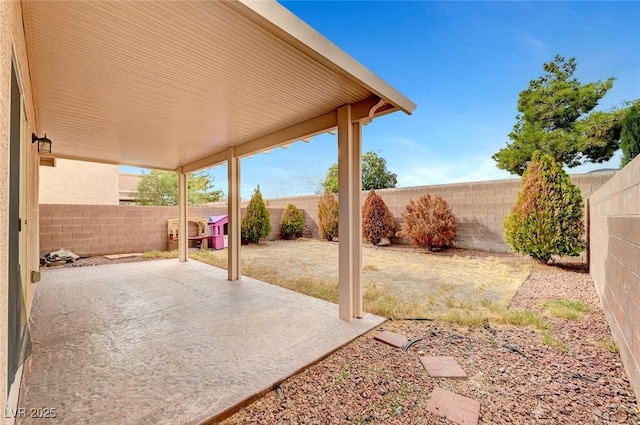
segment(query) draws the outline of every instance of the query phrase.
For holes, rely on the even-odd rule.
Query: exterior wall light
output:
[[[47,153],[51,153],[51,151],[52,141],[48,138],[45,136],[41,138],[37,137],[33,132],[32,135],[32,143],[38,142],[38,152]]]

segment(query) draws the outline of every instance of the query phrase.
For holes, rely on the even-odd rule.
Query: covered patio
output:
[[[245,277],[238,282],[229,285],[225,271],[196,261],[158,260],[143,262],[46,271],[43,275],[44,284],[38,287],[31,320],[32,353],[26,363],[18,406],[25,409],[48,407],[55,409],[56,423],[174,424],[181,423],[200,423],[212,420],[241,403],[272,388],[281,381],[381,323],[384,319],[368,314],[359,320],[349,322],[339,319],[337,305]],[[18,424],[41,423],[42,419],[18,418]]]
[[[240,159],[338,129],[340,268],[339,283],[339,316],[346,321],[362,316],[361,259],[361,176],[362,126],[383,115],[398,111],[410,114],[417,106],[410,100],[275,1],[233,1],[118,2],[56,2],[24,1],[23,14],[38,131],[53,139],[53,157],[176,171],[179,184],[179,235],[187,235],[187,174],[227,162],[228,172],[228,280],[240,280]],[[179,261],[188,261],[187,238],[180,238]]]
[[[33,110],[32,122],[38,137],[46,135],[53,142],[51,153],[39,153],[40,164],[52,164],[59,158],[175,171],[179,181],[179,235],[187,235],[187,175],[226,162],[228,171],[228,272],[188,261],[187,237],[179,238],[179,260],[44,272],[29,320],[32,350],[15,356],[24,361],[24,375],[17,407],[55,407],[58,423],[197,423],[211,418],[272,385],[380,323],[381,319],[364,314],[362,307],[361,262],[361,174],[362,126],[383,115],[398,111],[410,114],[416,105],[275,1],[55,2],[24,0],[20,5],[18,58],[22,62],[21,83],[34,89],[21,99]],[[240,264],[240,159],[336,130],[338,135],[340,248],[339,263],[339,305],[332,305],[241,276]],[[9,406],[16,406],[14,392],[9,395]],[[38,253],[37,233],[31,251]]]

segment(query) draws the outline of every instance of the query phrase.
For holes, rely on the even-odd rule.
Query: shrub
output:
[[[243,242],[251,242],[257,244],[260,238],[266,237],[271,233],[270,215],[262,197],[259,186],[257,186],[251,199],[248,204],[241,223],[241,236]]]
[[[640,153],[640,102],[635,103],[637,104],[631,106],[622,122],[622,125],[620,141],[620,147],[622,152],[621,167],[622,168]]]
[[[309,239],[313,237],[313,233],[311,229],[309,227],[305,226],[304,226],[301,232],[301,236],[304,238],[309,238]]]
[[[374,245],[378,246],[383,238],[389,238],[393,236],[395,232],[395,222],[392,214],[380,196],[372,189],[369,193],[365,201],[363,208],[362,227],[363,237]]]
[[[430,194],[424,194],[417,201],[411,200],[406,206],[406,210],[402,216],[403,222],[398,236],[409,239],[410,244],[422,247],[431,250],[436,247],[450,247],[456,235],[457,229],[455,217],[449,205],[443,198],[438,195],[432,198]]]
[[[337,237],[338,237],[338,202],[333,194],[327,191],[321,198],[318,205],[318,213],[320,236],[330,241]]]
[[[528,255],[544,264],[554,255],[566,255],[577,256],[585,246],[582,236],[584,232],[583,215],[583,204],[581,192],[571,181],[561,165],[550,156],[536,152],[523,175],[516,203],[511,212],[504,220],[504,234],[507,241],[516,252]]]
[[[304,225],[304,217],[302,212],[296,208],[296,206],[292,204],[288,204],[280,220],[280,234],[285,239],[291,239],[301,236]]]

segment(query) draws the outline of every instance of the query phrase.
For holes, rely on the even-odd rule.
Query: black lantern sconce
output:
[[[32,143],[38,142],[38,152],[47,153],[51,153],[51,151],[52,141],[48,138],[45,136],[41,138],[37,137],[33,132],[32,135]]]

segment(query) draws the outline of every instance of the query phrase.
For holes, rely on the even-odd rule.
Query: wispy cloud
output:
[[[410,150],[420,150],[424,147],[418,142],[410,138],[402,137],[392,137],[385,141],[391,146],[395,146]]]
[[[432,156],[423,160],[416,160],[412,161],[398,173],[398,182],[401,187],[478,181],[513,178],[513,176],[507,172],[497,168],[494,161],[490,157],[473,155],[459,157],[456,161],[444,161],[436,156]]]
[[[548,55],[548,45],[544,42],[530,34],[522,32],[518,32],[518,37],[521,42],[524,46],[526,48],[532,51],[537,54],[543,55],[544,56]]]

